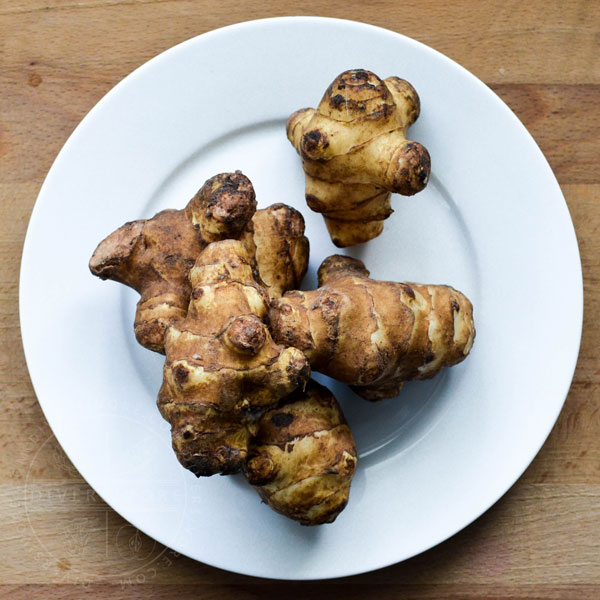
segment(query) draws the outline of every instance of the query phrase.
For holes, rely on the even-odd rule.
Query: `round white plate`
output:
[[[355,22],[310,17],[268,19],[227,27],[187,41],[151,60],[122,81],[89,113],[64,146],[47,177],[33,211],[23,253],[20,294],[21,326],[28,366],[38,398],[55,435],[80,473],[106,502],[136,527],[174,550],[214,566],[241,573],[283,579],[313,579],[352,575],[395,563],[430,548],[468,525],[508,490],[538,452],[561,410],[575,368],[582,323],[582,278],[576,239],[564,198],[546,160],[524,127],[502,101],[474,76],[438,52],[396,33]],[[363,259],[375,278],[450,284],[467,294],[474,304],[477,336],[470,358],[432,381],[407,384],[400,398],[369,405],[340,384],[332,385],[352,426],[361,455],[348,506],[334,524],[308,529],[270,511],[240,476],[197,479],[179,465],[171,449],[169,427],[155,407],[163,358],[136,345],[132,330],[136,293],[113,282],[103,282],[91,276],[86,265],[97,243],[125,221],[151,216],[164,207],[182,207],[206,179],[219,172],[241,169],[254,182],[260,207],[282,201],[302,210],[311,244],[311,264],[305,287],[312,287],[320,260],[339,251],[331,244],[321,217],[305,207],[303,173],[298,156],[285,137],[285,120],[297,107],[316,106],[329,83],[340,71],[358,67],[409,79],[420,93],[423,113],[408,135],[426,146],[432,157],[432,177],[427,190],[411,198],[393,197],[395,211],[379,238],[347,252]]]

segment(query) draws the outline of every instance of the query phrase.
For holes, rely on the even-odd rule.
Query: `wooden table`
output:
[[[0,302],[2,337],[0,348],[0,438],[0,598],[249,598],[279,594],[286,598],[331,596],[343,598],[600,598],[600,3],[595,1],[513,0],[471,2],[422,0],[418,3],[305,0],[299,10],[292,2],[262,2],[259,8],[228,0],[217,2],[182,0],[0,0]],[[480,519],[450,540],[416,558],[370,574],[322,583],[288,584],[233,575],[179,556],[133,529],[98,498],[65,457],[43,417],[30,382],[20,340],[17,299],[20,256],[27,223],[41,183],[61,146],[81,119],[108,90],[140,64],[174,44],[217,27],[249,19],[290,14],[315,14],[358,20],[390,28],[424,42],[453,58],[490,85],[525,123],[550,161],[567,199],[580,244],[585,286],[585,318],[581,351],[573,383],[562,414],[544,448],[516,485]],[[557,281],[557,316],[560,309],[560,285]]]

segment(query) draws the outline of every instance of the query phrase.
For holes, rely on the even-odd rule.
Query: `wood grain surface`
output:
[[[337,0],[305,0],[300,7],[291,2],[242,3],[181,0],[76,1],[72,0],[0,0],[0,403],[0,598],[227,598],[246,599],[279,595],[289,598],[524,598],[600,598],[600,1],[513,0],[468,2],[454,0],[421,2]],[[585,313],[581,351],[571,390],[556,426],[537,458],[515,486],[480,519],[448,541],[409,561],[370,574],[325,582],[284,583],[239,576],[199,564],[157,544],[120,518],[95,494],[68,461],[46,424],[30,382],[21,345],[18,317],[18,275],[23,240],[37,192],[59,149],[84,115],[115,84],[143,62],[180,41],[224,25],[256,18],[294,14],[332,16],[368,22],[398,31],[430,45],[459,62],[493,88],[524,122],[550,161],[566,197],[579,240],[584,275]],[[556,302],[560,311],[560,285],[557,281]]]

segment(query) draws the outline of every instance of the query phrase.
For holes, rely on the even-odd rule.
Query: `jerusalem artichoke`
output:
[[[276,511],[305,525],[313,525],[332,522],[347,504],[351,481],[357,465],[357,453],[352,435],[335,398],[328,389],[310,380],[305,391],[297,390],[285,399],[280,407],[272,409],[263,415],[259,422],[255,437],[251,441],[244,473],[264,501]]]
[[[254,259],[242,242],[233,239],[210,244],[199,256],[189,275],[192,290],[187,316],[176,324],[168,326],[165,335],[166,360],[163,372],[163,383],[157,400],[162,416],[171,423],[173,447],[181,464],[199,476],[234,473],[246,462],[249,441],[256,428],[256,421],[262,411],[275,407],[280,400],[299,386],[303,387],[310,373],[308,362],[302,352],[294,348],[284,348],[274,343],[263,320],[267,315],[269,299],[267,291],[255,280],[253,269]]]
[[[308,239],[304,236],[305,226],[304,219],[300,212],[284,204],[278,203],[257,211],[252,219],[252,242],[243,240],[248,248],[255,247],[256,262],[260,277],[271,298],[280,297],[285,291],[299,288],[308,266],[309,248]]]
[[[287,137],[301,156],[306,178],[306,201],[311,209],[322,214],[333,242],[341,248],[365,242],[379,235],[383,229],[384,220],[393,212],[390,206],[391,192],[410,196],[425,188],[430,175],[430,158],[426,149],[419,143],[406,140],[406,131],[419,117],[420,103],[417,93],[409,82],[392,76],[382,81],[372,72],[360,69],[342,72],[328,87],[317,109],[301,109],[290,116],[287,123]]]
[[[230,238],[241,238],[252,254],[256,251],[259,274],[271,296],[280,295],[283,290],[297,288],[306,270],[308,262],[308,242],[304,236],[304,222],[300,213],[280,203],[254,213],[256,206],[255,193],[250,181],[240,171],[218,175],[208,180],[183,210],[164,210],[150,219],[127,223],[107,237],[96,249],[90,261],[90,271],[103,279],[112,279],[134,288],[141,296],[137,306],[134,328],[138,342],[148,349],[164,353],[164,332],[167,326],[185,318],[191,290],[188,274],[198,255],[210,242]]]
[[[463,294],[448,286],[377,281],[369,278],[369,273],[360,260],[340,255],[327,258],[318,270],[319,288],[313,291],[291,291],[271,304],[270,319],[273,336],[276,342],[303,350],[313,369],[351,385],[358,394],[369,400],[396,397],[405,381],[433,377],[443,368],[462,362],[471,349],[475,334],[471,303]]]

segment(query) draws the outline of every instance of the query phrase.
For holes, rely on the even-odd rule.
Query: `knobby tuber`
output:
[[[311,371],[303,353],[295,348],[285,348],[274,343],[264,321],[268,313],[269,299],[267,291],[256,280],[254,274],[254,258],[243,243],[237,239],[211,243],[203,250],[189,274],[192,292],[186,317],[178,323],[167,327],[165,341],[166,358],[158,404],[161,414],[171,424],[173,447],[181,464],[199,476],[233,473],[240,470],[246,461],[249,441],[256,428],[261,412],[272,408],[299,386],[303,387]]]
[[[465,358],[471,349],[475,334],[471,303],[463,294],[448,286],[378,281],[369,278],[369,272],[361,261],[350,257],[336,255],[324,260],[318,271],[319,288],[312,291],[290,291],[272,302],[270,313],[271,331],[276,342],[302,350],[308,358],[312,369],[351,385],[358,394],[369,400],[396,397],[405,381],[433,377],[443,368],[457,364]]]
[[[304,236],[305,226],[304,219],[298,211],[284,204],[279,203],[257,211],[252,219],[253,231],[245,236],[251,235],[253,244],[246,242],[247,247],[255,246],[256,261],[260,277],[266,288],[271,298],[280,297],[285,291],[299,288],[308,266],[309,248],[308,239]]]
[[[139,343],[150,350],[164,352],[164,332],[166,327],[185,318],[191,290],[188,274],[198,255],[209,243],[224,239],[241,238],[251,253],[255,252],[260,277],[271,297],[279,296],[283,291],[297,287],[306,271],[308,260],[308,242],[304,234],[304,220],[299,212],[283,204],[277,204],[255,212],[256,206],[255,194],[251,183],[240,171],[216,175],[205,183],[183,210],[164,210],[150,219],[127,223],[115,231],[99,244],[90,261],[90,271],[103,279],[111,279],[128,285],[140,293],[134,324],[135,335]]]
[[[390,206],[391,192],[410,196],[425,188],[430,175],[430,156],[421,144],[406,139],[407,128],[418,119],[420,108],[419,96],[410,83],[397,77],[389,77],[383,81],[371,71],[356,69],[341,73],[327,89],[317,109],[301,109],[290,116],[287,123],[287,137],[301,156],[306,178],[306,201],[311,209],[322,214],[333,242],[341,248],[365,242],[379,235],[383,229],[384,220],[393,212]]]
[[[244,473],[264,501],[276,511],[305,525],[313,525],[332,522],[347,504],[351,481],[357,465],[357,453],[352,435],[335,398],[328,389],[310,380],[306,391],[297,390],[285,399],[282,405],[267,412],[260,419],[255,437],[251,441]]]

